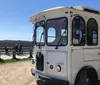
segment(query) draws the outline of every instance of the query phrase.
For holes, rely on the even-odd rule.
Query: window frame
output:
[[[80,16],[75,16],[72,21],[72,45],[75,46],[85,46],[86,40],[86,24],[85,20],[82,16],[78,15]],[[79,17],[83,20],[84,24],[84,28],[85,38],[84,36],[85,40],[85,41],[83,45],[81,44],[74,44],[73,41],[73,22],[74,22],[76,17]],[[83,35],[82,36],[83,38]]]
[[[37,37],[36,34],[37,34],[36,31],[38,26],[36,24],[42,22],[46,23],[44,22],[46,21],[42,20],[35,23],[35,29],[34,32],[35,30],[34,35],[35,45],[38,46],[39,46],[39,43],[37,43],[36,38]],[[44,25],[40,25],[43,27],[44,32],[44,36],[45,38],[45,23]],[[40,43],[40,47],[41,46],[45,46],[45,40],[44,38],[44,43],[41,45]]]
[[[58,20],[64,18],[66,19],[66,28],[65,28],[67,31],[67,35],[66,39],[67,37],[66,41],[66,45],[57,45],[60,46],[66,46],[68,43],[68,18],[66,17],[60,17],[56,18],[48,19],[46,22],[46,36],[45,37],[46,41],[46,45],[49,46],[58,46],[56,45],[52,45],[48,44],[48,40],[47,37],[48,39],[48,35],[47,22],[50,20]],[[57,29],[53,28],[56,30],[56,37],[57,35]]]
[[[87,46],[97,46],[98,44],[98,24],[96,19],[94,18],[89,18],[87,22],[87,31],[88,29],[88,23],[90,20],[94,20],[97,26],[97,43],[95,44],[91,43],[93,44],[91,45],[88,44],[88,40],[87,41]],[[87,32],[89,31],[86,32],[87,34],[86,38],[87,37],[88,38],[88,33]]]
[[[55,30],[55,40],[57,36],[57,31],[54,27],[53,29]],[[47,38],[51,36],[46,36]],[[48,35],[48,31],[47,29],[47,33]],[[48,38],[47,41],[48,43]],[[50,28],[49,27],[49,29],[50,29]]]

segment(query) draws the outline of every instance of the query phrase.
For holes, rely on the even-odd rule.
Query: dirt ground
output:
[[[26,62],[21,62],[6,64],[0,64],[0,85],[36,85],[36,81],[35,83],[36,79],[31,75],[30,68],[33,66],[30,61],[24,61]]]
[[[0,64],[0,85],[57,85],[52,82],[48,81],[49,82],[44,82],[40,80],[38,80],[33,76],[31,74],[30,68],[34,67],[33,66],[31,63],[31,61],[26,61],[22,62],[13,63],[5,64]]]
[[[4,64],[0,64],[0,85],[60,85],[62,84],[58,84],[54,82],[50,81],[45,81],[37,80],[35,77],[31,75],[31,71],[30,70],[33,66],[31,63],[31,61],[22,61],[24,62],[10,63]]]

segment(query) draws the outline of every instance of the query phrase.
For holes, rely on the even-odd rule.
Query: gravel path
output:
[[[37,79],[33,76],[31,74],[30,68],[34,67],[33,66],[31,63],[31,61],[24,61],[24,62],[10,63],[4,64],[0,64],[0,85],[58,85],[53,83],[55,82],[48,81],[44,82],[40,80],[35,80]]]
[[[36,84],[36,80],[31,74],[30,69],[33,65],[32,66],[31,61],[24,61],[26,62],[21,62],[6,64],[0,64],[0,85],[38,85]]]

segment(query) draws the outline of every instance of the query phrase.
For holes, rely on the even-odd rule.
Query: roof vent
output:
[[[80,10],[81,10],[92,13],[99,14],[100,14],[99,10],[97,10],[83,6],[77,6],[73,8]]]

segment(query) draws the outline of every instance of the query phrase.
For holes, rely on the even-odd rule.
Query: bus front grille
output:
[[[36,66],[37,70],[43,71],[44,69],[44,57],[42,53],[41,52],[37,52],[36,59]]]

